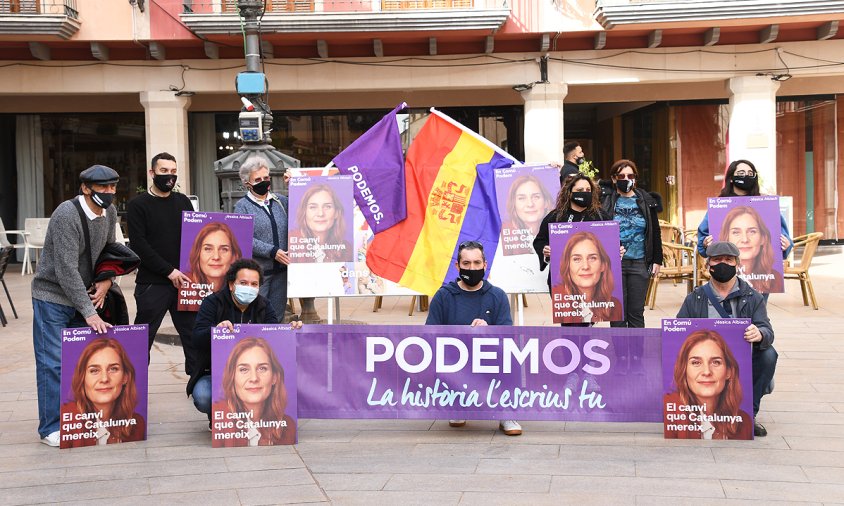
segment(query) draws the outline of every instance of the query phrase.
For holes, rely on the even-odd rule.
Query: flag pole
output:
[[[521,166],[521,163],[517,159],[484,137],[466,127],[442,112],[437,110],[432,106],[429,111],[447,122],[465,132],[471,135],[499,154]]]

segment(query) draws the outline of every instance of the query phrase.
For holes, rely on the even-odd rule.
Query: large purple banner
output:
[[[624,320],[619,229],[618,221],[594,221],[594,222],[552,223],[549,227],[551,254],[549,265],[551,271],[553,323],[574,323],[612,321]]]
[[[198,311],[203,298],[223,287],[225,274],[233,262],[241,258],[252,258],[253,216],[246,214],[195,212],[185,210],[182,219],[182,230],[180,252],[180,268],[191,280],[189,286],[184,286],[179,290],[178,309],[184,311]]]
[[[664,433],[665,439],[753,439],[752,378],[751,345],[743,339],[745,330],[750,323],[750,319],[663,319],[663,413]]]
[[[738,271],[740,277],[761,293],[784,293],[783,262],[780,235],[780,213],[778,196],[756,196],[754,197],[720,197],[708,199],[708,211],[710,230],[714,240],[729,241],[737,245],[740,252]]]
[[[523,420],[639,421],[659,422],[662,418],[660,360],[660,329],[523,327],[402,326],[307,325],[298,332],[298,362],[299,416],[305,418],[501,419],[514,417]],[[643,368],[648,374],[630,374],[626,363],[617,361],[615,344],[635,336],[644,340]]]
[[[90,327],[62,329],[62,352],[60,448],[92,446],[146,440],[148,385],[148,325],[111,326],[104,335],[96,334]]]

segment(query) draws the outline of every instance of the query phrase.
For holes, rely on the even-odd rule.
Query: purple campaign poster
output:
[[[553,323],[579,323],[623,320],[623,295],[622,288],[619,225],[616,221],[596,221],[592,222],[554,223],[549,225],[551,282]]]
[[[197,311],[204,297],[222,288],[227,270],[234,261],[243,258],[252,258],[253,216],[246,214],[197,212],[185,211],[182,218],[182,229],[180,255],[180,270],[192,280],[189,286],[179,289],[178,309],[185,311]]]
[[[710,230],[713,240],[730,241],[738,246],[740,253],[738,275],[760,293],[784,293],[783,263],[781,243],[781,222],[778,196],[755,196],[753,197],[720,197],[708,199],[708,213]]]
[[[148,389],[148,325],[111,326],[105,334],[97,334],[89,327],[62,329],[61,372],[60,449],[146,440]]]
[[[750,323],[750,319],[663,319],[662,340],[663,380],[663,408],[664,438],[669,439],[753,439],[752,347],[744,338],[744,330]]]
[[[296,335],[288,325],[236,325],[233,333],[224,328],[212,328],[212,447],[261,446],[288,445],[297,443],[297,382]]]
[[[292,263],[312,263],[354,262],[353,241],[353,182],[351,176],[338,176],[308,176],[293,178],[289,184],[289,255]]]
[[[521,166],[495,170],[495,183],[498,208],[502,224],[501,237],[502,251],[505,256],[518,255],[535,255],[532,244],[543,218],[555,207],[556,198],[560,188],[558,168],[547,166]]]

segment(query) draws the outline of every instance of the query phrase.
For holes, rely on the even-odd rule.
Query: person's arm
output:
[[[428,314],[425,324],[428,325],[440,325],[445,324],[445,317],[444,312],[442,290],[438,290],[436,294],[430,299]]]
[[[550,245],[549,231],[550,219],[552,214],[556,213],[556,210],[552,210],[549,214],[544,217],[539,228],[538,232],[533,241],[533,247],[539,259],[540,270],[544,270],[548,264],[545,260],[545,255],[544,251],[545,247]]]
[[[691,304],[696,296],[693,291],[691,294],[687,295],[681,307],[676,316],[676,318],[692,318],[697,317],[692,314],[691,309]]]
[[[195,320],[192,337],[192,344],[195,349],[210,350],[211,344],[211,329],[220,323],[216,321],[217,317],[218,304],[215,296],[208,296],[203,300],[201,304]]]
[[[149,210],[140,203],[141,198],[137,197],[129,202],[127,214],[128,233],[131,243],[131,249],[137,254],[145,268],[155,273],[167,277],[177,267],[170,264],[149,244],[148,237],[156,233],[156,224],[157,218],[148,214]],[[114,233],[113,227],[110,233]]]
[[[512,326],[513,324],[509,302],[506,293],[502,290],[498,289],[495,294],[496,300],[496,314],[493,315],[492,322],[489,324],[496,325],[503,325]]]
[[[794,244],[787,223],[782,215],[780,215],[781,221],[781,245],[787,245],[782,251],[783,259],[786,259],[791,252],[793,248]]]
[[[663,255],[661,234],[661,230],[656,209],[649,206],[648,208],[650,215],[649,217],[650,221],[651,236],[652,260],[653,266],[649,266],[649,271],[655,274],[658,273],[663,261]]]
[[[274,324],[281,323],[281,319],[276,314],[273,309],[272,304],[270,304],[269,300],[266,300],[265,319],[266,321],[260,323]]]
[[[752,325],[756,327],[761,335],[761,340],[758,344],[759,348],[763,350],[771,346],[774,340],[774,332],[767,314],[766,304],[760,294],[758,297],[752,297],[750,303],[755,305],[751,318],[752,320]]]
[[[705,213],[703,219],[700,224],[697,230],[697,249],[699,253],[702,257],[706,258],[706,248],[708,245],[706,239],[710,237],[709,228],[708,217],[708,213]]]

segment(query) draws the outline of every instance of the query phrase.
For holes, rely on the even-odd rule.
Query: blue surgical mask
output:
[[[257,298],[259,290],[256,288],[250,286],[240,285],[235,285],[233,294],[236,301],[243,305],[249,305]]]

